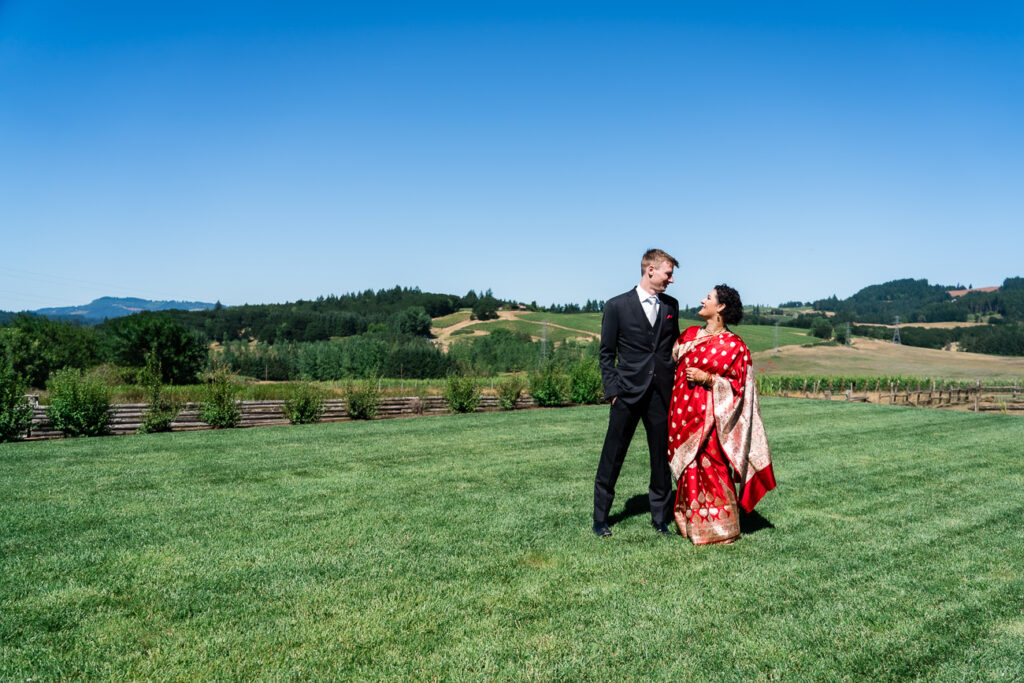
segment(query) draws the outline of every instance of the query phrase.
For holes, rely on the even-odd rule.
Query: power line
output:
[[[33,271],[18,268],[0,267],[0,274],[20,281],[28,280],[53,285],[71,286],[79,289],[85,286],[98,289],[109,295],[120,293],[124,295],[136,296],[140,298],[174,300],[181,298],[180,296],[171,296],[166,293],[142,292],[140,297],[139,287],[132,287],[106,282],[102,282]]]

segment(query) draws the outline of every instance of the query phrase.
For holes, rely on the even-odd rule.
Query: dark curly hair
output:
[[[721,313],[722,320],[727,325],[733,325],[739,323],[743,316],[743,305],[739,293],[734,289],[725,284],[715,285],[715,289],[719,303],[725,306]]]

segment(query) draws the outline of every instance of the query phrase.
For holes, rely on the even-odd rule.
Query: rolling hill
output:
[[[97,323],[107,319],[121,317],[144,311],[184,310],[189,311],[207,310],[216,307],[214,303],[190,301],[158,301],[136,298],[101,297],[87,304],[77,306],[59,307],[39,309],[30,312],[53,319],[66,319],[77,320],[87,323]]]

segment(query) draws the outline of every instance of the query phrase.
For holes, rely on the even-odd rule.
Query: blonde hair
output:
[[[665,251],[658,249],[649,249],[644,254],[641,261],[641,275],[646,274],[646,268],[650,265],[657,265],[663,262],[671,262],[674,267],[679,267],[679,262]]]

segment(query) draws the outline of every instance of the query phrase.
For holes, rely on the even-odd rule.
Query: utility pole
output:
[[[894,329],[892,343],[895,344],[901,345],[901,341],[899,327],[899,323],[900,321],[899,316],[895,316]]]
[[[546,348],[547,344],[547,327],[548,323],[546,319],[542,324],[542,342],[540,358],[540,368],[542,369],[546,361],[547,352]]]
[[[779,328],[780,320],[776,320],[774,327],[774,350],[773,355],[779,355]]]

